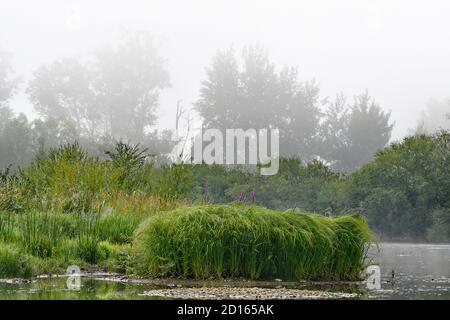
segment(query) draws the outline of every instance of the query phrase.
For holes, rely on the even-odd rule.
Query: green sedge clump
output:
[[[322,216],[304,214],[292,211],[280,212],[259,207],[239,205],[210,205],[180,208],[151,217],[140,226],[136,232],[131,261],[133,272],[142,275],[157,277],[208,278],[239,277],[254,279],[267,279],[280,278],[284,280],[357,280],[365,266],[369,246],[373,238],[370,230],[364,218],[360,216],[342,216],[330,219]]]

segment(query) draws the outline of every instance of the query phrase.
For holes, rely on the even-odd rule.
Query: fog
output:
[[[258,43],[267,48],[271,59],[278,68],[287,65],[298,66],[300,80],[316,79],[320,86],[320,97],[333,97],[341,91],[350,97],[368,89],[370,94],[385,111],[391,110],[395,126],[392,133],[392,139],[399,139],[416,127],[422,113],[431,99],[443,101],[450,96],[450,37],[449,1],[322,1],[207,1],[142,1],[128,0],[68,1],[54,0],[30,1],[3,1],[0,5],[0,46],[13,55],[12,65],[17,74],[23,77],[22,85],[30,78],[32,71],[40,65],[65,56],[82,56],[103,44],[116,41],[118,33],[124,30],[134,31],[146,30],[159,37],[162,43],[161,52],[169,66],[171,88],[162,90],[159,111],[158,127],[173,128],[177,101],[182,100],[185,108],[190,108],[192,103],[198,99],[201,80],[205,79],[205,69],[218,49],[225,49],[232,45],[239,51],[245,45]],[[36,116],[30,103],[23,92],[19,92],[10,103],[11,108],[32,118]]]

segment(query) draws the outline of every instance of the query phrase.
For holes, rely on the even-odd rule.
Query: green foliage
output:
[[[115,144],[115,151],[105,151],[111,160],[113,167],[117,169],[121,172],[119,179],[120,185],[125,189],[129,190],[136,186],[140,177],[142,176],[142,170],[140,170],[144,165],[147,157],[147,153],[148,149],[141,149],[139,144],[133,145],[127,144],[120,141]]]
[[[107,151],[106,153],[110,158],[112,162],[115,167],[124,168],[127,170],[134,170],[140,168],[145,162],[147,155],[147,149],[140,150],[139,144],[134,145],[130,145],[120,141],[116,143],[114,151]]]
[[[13,213],[9,212],[0,212],[0,241],[6,241],[4,242],[12,241],[14,236],[14,218]]]
[[[202,197],[203,191],[202,187],[206,182],[208,185],[210,202],[217,203],[226,203],[238,201],[241,191],[247,195],[247,201],[251,201],[251,194],[254,188],[256,192],[256,203],[269,208],[283,210],[292,208],[296,205],[309,212],[321,212],[332,204],[333,209],[342,209],[343,204],[342,195],[342,186],[340,177],[321,162],[315,160],[305,165],[299,158],[280,158],[280,166],[278,174],[270,176],[260,176],[258,171],[253,171],[238,167],[227,168],[219,165],[208,166],[203,164],[194,166],[194,178],[196,186],[189,195],[191,199],[199,201]],[[335,196],[337,200],[333,198],[326,200],[324,195],[325,191]]]
[[[29,278],[31,277],[33,272],[33,268],[29,257],[22,252],[20,252],[15,248],[9,245],[0,242],[0,278],[10,278],[14,277]]]
[[[1,170],[0,168],[0,210],[12,211],[16,211],[20,210],[20,206],[18,202],[18,198],[20,197],[20,193],[17,187],[18,178],[15,173],[11,171],[10,167],[5,168],[7,169]]]
[[[75,264],[88,267],[94,264],[112,271],[120,270],[124,271],[128,262],[128,248],[132,240],[132,235],[143,217],[130,214],[111,213],[107,214],[38,212],[18,213],[0,212],[0,243],[6,243],[16,251],[24,255],[29,255],[33,263],[37,265],[35,272],[64,272],[68,265]],[[15,260],[18,264],[21,261]]]
[[[47,153],[40,153],[29,167],[20,170],[19,176],[10,185],[0,184],[0,190],[6,190],[0,197],[0,210],[15,210],[13,209],[65,212],[70,213],[101,212],[116,202],[118,198],[128,194],[142,193],[149,196],[162,197],[168,199],[177,199],[183,197],[192,187],[192,167],[185,165],[163,165],[157,168],[151,163],[145,163],[146,149],[140,150],[138,145],[128,145],[118,142],[115,151],[109,152],[110,161],[102,161],[98,158],[89,156],[78,144],[68,144],[56,149],[52,149]]]
[[[140,274],[155,276],[180,276],[188,278],[229,277],[242,277],[256,279],[266,279],[281,278],[286,280],[317,279],[354,280],[358,278],[365,264],[367,250],[372,237],[364,218],[357,216],[345,216],[333,219],[293,212],[278,212],[258,207],[241,205],[223,206],[210,205],[196,207],[182,208],[149,218],[137,231],[132,254],[132,266],[134,271]]]
[[[142,219],[138,216],[131,214],[123,214],[113,213],[101,217],[99,221],[99,235],[100,239],[108,241],[112,243],[116,243],[120,244],[131,243],[133,234]]]
[[[56,216],[50,213],[40,213],[30,212],[25,215],[24,224],[22,231],[23,247],[24,245],[25,250],[33,255],[43,258],[52,256],[55,250],[62,238],[61,235],[59,222]]]
[[[366,209],[369,221],[379,233],[391,237],[406,237],[425,240],[427,235],[427,230],[435,223],[432,212],[440,208],[449,208],[450,188],[450,164],[449,157],[450,151],[449,134],[444,131],[433,136],[422,135],[405,138],[402,143],[396,143],[378,153],[373,161],[351,176],[348,182],[348,205],[354,207],[362,204]]]
[[[278,210],[296,209],[286,215],[299,211],[322,213],[327,208],[331,208],[335,215],[352,212],[361,207],[370,225],[381,238],[404,240],[412,239],[439,242],[449,241],[450,173],[450,136],[447,131],[431,136],[423,135],[410,137],[379,152],[372,162],[349,176],[339,175],[321,161],[302,162],[299,158],[281,158],[279,174],[271,176],[259,176],[258,168],[212,165],[159,165],[145,160],[146,151],[135,145],[117,144],[108,161],[92,156],[77,144],[69,144],[39,154],[28,167],[16,171],[7,169],[0,172],[0,240],[29,256],[37,266],[36,272],[63,270],[70,262],[87,266],[94,264],[123,272],[128,266],[128,252],[135,230],[146,217],[194,203],[236,203],[243,193],[247,199],[239,202],[253,203],[252,192],[256,192],[255,204]],[[220,243],[213,241],[210,246],[220,246],[218,256],[211,256],[206,268],[198,263],[194,255],[207,254],[204,248],[197,252],[190,252],[185,260],[189,267],[179,267],[175,272],[170,263],[165,264],[168,273],[195,276],[205,273],[214,276],[237,276],[241,273],[250,277],[272,276],[274,260],[270,260],[272,270],[257,255],[260,249],[254,242],[245,257],[252,262],[238,270],[229,264],[227,255],[221,255]],[[262,209],[248,209],[244,206],[232,206],[225,210],[241,224],[260,223],[259,210],[270,223],[259,225],[266,235],[272,234],[269,224],[279,231],[284,222],[271,216],[284,217],[282,213],[269,213]],[[194,211],[207,211],[206,217],[213,216],[223,220],[212,205],[212,214],[206,209],[186,209],[187,214],[169,213],[165,219],[173,221],[173,226],[182,220],[189,225],[192,212],[193,230],[209,237],[209,233],[201,228]],[[305,271],[297,276],[315,278],[341,276],[326,274],[333,267],[325,266],[322,274],[316,274],[307,267],[313,262],[320,265],[320,255],[328,256],[330,248],[323,245],[324,251],[318,254],[317,260],[300,260]],[[195,238],[186,239],[176,232],[177,238],[164,240],[161,232],[161,247],[184,239],[189,246],[195,247]],[[295,275],[294,271],[276,267],[277,271],[289,278]],[[323,223],[330,229],[329,223],[340,219],[329,220],[316,217],[311,221]],[[285,249],[275,238],[271,238],[277,251]],[[265,256],[271,256],[273,250],[266,246]],[[216,223],[205,218],[212,231]],[[252,238],[241,238],[242,243],[252,243]],[[250,237],[250,231],[244,229],[242,237]],[[340,253],[354,250],[350,245]],[[239,257],[232,256],[233,263],[239,262]],[[325,238],[317,237],[317,241],[326,242]],[[266,236],[255,232],[262,240]],[[345,237],[338,241],[345,244]],[[180,232],[187,230],[180,226]],[[182,263],[174,258],[177,265]]]
[[[173,164],[171,165],[163,165],[160,171],[157,184],[156,193],[159,196],[163,198],[180,198],[186,195],[191,189],[193,184],[192,173],[192,168],[190,165],[180,164]]]
[[[39,154],[28,168],[21,170],[20,175],[20,186],[26,196],[24,206],[41,210],[51,210],[69,212],[83,212],[100,210],[103,201],[111,199],[118,190],[119,172],[109,164],[88,156],[85,151],[76,144],[68,144],[57,149],[53,149],[47,154]]]
[[[405,196],[402,192],[396,190],[380,188],[376,188],[371,191],[363,203],[365,211],[369,218],[369,222],[376,232],[378,232],[389,237],[401,237],[412,233],[411,227],[413,228],[417,225],[417,221],[411,220],[412,219],[418,218],[411,214],[413,209]]]
[[[435,210],[432,215],[433,223],[427,231],[427,239],[433,242],[442,243],[446,243],[450,242],[450,208],[441,208]]]
[[[97,263],[101,255],[99,247],[100,239],[99,232],[100,234],[99,221],[99,215],[87,214],[80,214],[79,216],[77,230],[78,232],[76,240],[77,246],[77,254],[82,260],[92,264]]]

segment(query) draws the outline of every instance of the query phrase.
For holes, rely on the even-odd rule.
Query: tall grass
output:
[[[151,217],[138,229],[133,247],[132,263],[133,271],[141,275],[182,277],[191,278],[227,277],[241,277],[255,279],[266,279],[281,278],[287,280],[314,279],[357,280],[364,265],[368,246],[372,236],[365,220],[358,216],[345,216],[332,219],[293,212],[278,212],[258,207],[241,205],[221,206],[208,205],[188,208],[183,208]]]
[[[140,150],[139,145],[133,146],[118,142],[114,151],[108,152],[109,160],[101,160],[97,157],[89,156],[77,143],[64,145],[45,153],[38,154],[29,166],[21,169],[18,175],[12,177],[9,171],[0,172],[0,210],[15,211],[28,211],[32,210],[74,213],[91,212],[99,213],[110,207],[117,205],[133,209],[135,200],[144,205],[158,205],[156,200],[163,205],[170,205],[177,202],[191,189],[192,177],[190,166],[182,165],[164,165],[157,168],[152,162],[147,160],[146,149]]]
[[[131,243],[133,234],[135,230],[139,224],[143,219],[138,216],[130,214],[123,214],[113,213],[101,217],[99,221],[98,230],[99,236],[102,240],[106,240],[112,243],[122,244]]]
[[[0,278],[18,277],[27,278],[31,277],[33,270],[29,257],[20,252],[15,248],[9,245],[3,244],[5,243],[0,243]]]
[[[99,235],[99,215],[85,214],[79,214],[78,224],[77,229],[78,232],[76,241],[77,243],[77,253],[80,258],[85,261],[89,263],[94,263],[98,262],[100,256],[99,249],[100,238]]]
[[[36,256],[44,258],[52,256],[60,241],[62,236],[61,230],[61,226],[56,216],[50,213],[41,213],[31,212],[24,215],[22,233],[22,240],[26,251]]]
[[[11,241],[13,240],[14,232],[14,218],[13,213],[9,212],[0,212],[0,241],[4,241],[6,242]]]

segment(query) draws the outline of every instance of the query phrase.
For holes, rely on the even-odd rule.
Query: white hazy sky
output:
[[[217,50],[233,45],[238,49],[247,44],[261,43],[268,48],[271,58],[278,65],[299,65],[301,81],[315,78],[321,85],[321,97],[332,96],[341,91],[350,97],[361,92],[367,88],[385,110],[392,110],[392,117],[396,122],[393,138],[399,138],[415,125],[420,113],[430,98],[443,99],[450,96],[450,1],[426,0],[420,1],[408,0],[312,0],[308,1],[258,0],[179,0],[116,1],[112,0],[28,0],[2,0],[0,4],[0,46],[14,55],[13,66],[27,81],[35,67],[63,56],[82,55],[107,42],[114,41],[121,29],[134,30],[146,30],[164,37],[163,51],[170,67],[172,87],[163,92],[160,110],[160,126],[173,127],[173,115],[177,100],[182,99],[187,108],[196,100],[205,68]],[[21,94],[13,102],[13,108],[32,116],[32,108]]]

